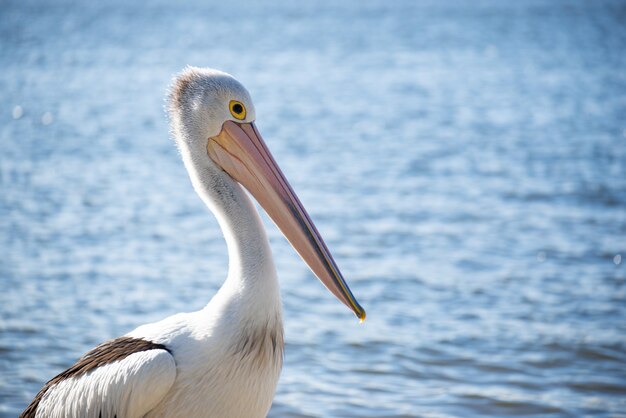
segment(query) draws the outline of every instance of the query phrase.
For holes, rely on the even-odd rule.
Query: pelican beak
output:
[[[367,314],[354,297],[315,226],[269,151],[254,123],[237,123],[226,120],[219,135],[209,138],[207,148],[208,154],[213,161],[251,193],[268,214],[294,248],[327,289],[354,312],[362,322]]]

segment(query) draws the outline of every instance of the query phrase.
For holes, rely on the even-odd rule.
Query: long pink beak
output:
[[[207,147],[209,157],[252,194],[314,273],[326,287],[330,291],[342,302],[352,310],[362,322],[367,314],[354,297],[315,226],[269,151],[258,131],[253,123],[237,123],[227,120],[218,135],[209,139]]]

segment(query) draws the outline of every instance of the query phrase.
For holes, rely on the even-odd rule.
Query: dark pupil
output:
[[[234,104],[233,107],[233,111],[237,114],[241,114],[243,112],[243,108],[241,104]]]

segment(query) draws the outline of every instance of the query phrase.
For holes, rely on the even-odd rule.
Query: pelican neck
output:
[[[216,218],[221,229],[227,245],[229,258],[229,267],[227,281],[242,287],[246,288],[261,282],[276,282],[276,273],[273,258],[266,231],[260,216],[252,201],[242,187],[227,174],[211,162],[208,156],[194,157],[188,155],[184,160],[195,190]]]

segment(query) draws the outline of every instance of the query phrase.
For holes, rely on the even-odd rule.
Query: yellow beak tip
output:
[[[359,319],[359,323],[363,323],[364,322],[366,318],[366,314],[365,310],[362,310],[360,314],[358,315]]]

